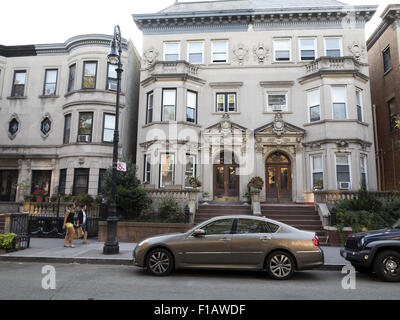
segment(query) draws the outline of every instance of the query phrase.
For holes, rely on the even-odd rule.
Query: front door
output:
[[[239,185],[239,177],[236,172],[238,166],[234,164],[228,165],[214,165],[214,199],[222,201],[238,201]]]
[[[287,202],[291,202],[291,165],[289,159],[283,154],[278,152],[273,154],[267,159],[266,168],[266,193],[267,201],[276,203]]]

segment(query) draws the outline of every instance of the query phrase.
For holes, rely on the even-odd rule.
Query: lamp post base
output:
[[[119,254],[119,246],[118,242],[114,243],[110,243],[106,242],[103,248],[103,254],[106,255],[112,255]]]
[[[108,255],[119,254],[119,244],[117,238],[117,230],[118,218],[115,216],[109,216],[107,219],[107,240],[104,245],[103,250],[103,254]]]

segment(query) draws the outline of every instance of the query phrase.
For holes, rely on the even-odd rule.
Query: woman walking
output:
[[[64,241],[64,247],[68,247],[67,243],[69,240],[70,247],[74,249],[73,241],[73,237],[75,232],[74,229],[74,225],[75,203],[73,203],[69,205],[66,209],[63,227],[63,231],[65,228],[67,229]]]

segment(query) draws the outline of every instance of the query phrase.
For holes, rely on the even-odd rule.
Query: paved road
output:
[[[396,283],[383,283],[379,281],[372,275],[357,274],[356,290],[342,290],[341,283],[343,275],[339,272],[333,271],[308,271],[297,273],[291,281],[275,281],[268,278],[263,272],[215,271],[180,271],[169,276],[161,278],[150,276],[142,270],[134,267],[126,266],[64,264],[54,264],[56,272],[56,290],[43,290],[41,286],[43,276],[41,272],[43,264],[35,263],[24,263],[0,262],[0,299],[56,299],[96,299],[157,299],[183,300],[192,299],[196,300],[205,299],[217,300],[278,299],[290,300],[301,299],[400,299],[400,285]]]

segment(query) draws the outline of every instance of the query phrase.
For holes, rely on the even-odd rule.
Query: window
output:
[[[79,113],[78,137],[77,142],[92,142],[92,133],[93,113],[91,112],[86,112],[82,113]]]
[[[356,90],[356,95],[357,113],[357,119],[362,122],[363,120],[363,115],[362,98],[362,91],[360,90]]]
[[[188,62],[192,64],[203,64],[204,62],[204,42],[189,42],[188,45]]]
[[[212,222],[204,227],[203,226],[204,231],[205,229],[206,235],[215,235],[226,234],[230,234],[232,233],[232,229],[233,219],[221,219],[223,220],[219,220]]]
[[[212,44],[212,63],[224,63],[228,62],[228,41],[213,41]]]
[[[188,122],[197,123],[197,105],[198,99],[197,101],[198,96],[197,92],[189,91],[187,91],[187,100],[186,117],[186,121]]]
[[[60,195],[65,195],[66,191],[66,183],[67,169],[61,169],[60,172],[59,180],[58,193]]]
[[[360,158],[360,175],[361,179],[360,184],[363,188],[367,189],[367,157],[364,155],[363,154]]]
[[[185,187],[190,188],[189,179],[189,178],[194,177],[196,177],[196,156],[187,154],[186,157],[185,177]]]
[[[160,183],[159,183],[161,188],[165,187],[167,185],[172,185],[174,184],[175,172],[175,167],[174,154],[162,154],[161,156],[160,171]]]
[[[162,121],[175,121],[176,119],[176,89],[163,89],[162,94],[163,92],[162,101]]]
[[[176,61],[180,59],[180,43],[164,43],[164,61]]]
[[[273,43],[274,49],[274,61],[291,61],[291,39],[274,39]]]
[[[65,115],[64,122],[64,131],[63,140],[63,144],[68,144],[70,143],[70,139],[71,123],[71,114],[67,114],[69,115]]]
[[[350,174],[350,169],[349,156],[347,155],[341,156],[337,155],[336,158],[336,165],[337,185],[338,189],[350,189],[350,181],[351,183]]]
[[[32,173],[31,194],[32,194],[37,190],[42,190],[46,191],[46,193],[50,196],[52,171],[50,170],[33,170]]]
[[[217,101],[216,104],[216,112],[236,112],[237,110],[236,93],[217,93],[216,96]]]
[[[56,94],[57,80],[58,70],[56,69],[46,69],[45,74],[45,80],[44,84],[43,95],[46,96],[54,95]]]
[[[388,103],[389,122],[390,131],[394,131],[396,127],[396,121],[397,117],[396,108],[395,99],[391,99]]]
[[[268,227],[271,233],[275,233],[279,230],[280,226],[269,222],[267,222]]]
[[[312,189],[315,190],[321,190],[324,188],[323,177],[323,157],[320,155],[316,156],[311,156],[311,160],[312,180]]]
[[[147,94],[147,100],[146,117],[146,124],[151,123],[153,120],[153,111],[154,95],[153,91],[152,91]]]
[[[85,89],[95,89],[96,85],[96,84],[97,62],[84,62],[84,67],[82,88]]]
[[[383,59],[384,73],[385,73],[392,69],[391,58],[390,51],[390,47],[387,47],[383,52]]]
[[[325,55],[328,56],[334,57],[338,57],[342,56],[342,43],[341,38],[326,38],[325,41]]]
[[[260,220],[248,219],[238,219],[236,230],[236,234],[249,234],[264,233],[268,233],[267,228],[266,230],[266,225],[265,221]]]
[[[48,135],[49,131],[50,133],[51,127],[51,121],[47,116],[46,118],[42,120],[41,125],[41,131],[43,135]]]
[[[316,40],[314,39],[301,39],[299,40],[300,54],[300,60],[303,61],[308,61],[315,60],[316,56]]]
[[[99,175],[98,190],[98,194],[100,195],[104,195],[105,193],[105,184],[107,176],[107,169],[99,169]]]
[[[288,110],[288,98],[286,93],[267,93],[267,112],[281,111],[285,111],[286,113]]]
[[[333,119],[336,120],[340,120],[347,119],[346,102],[346,87],[331,87],[332,98],[333,110]]]
[[[150,183],[151,179],[151,155],[147,154],[145,155],[144,156],[144,172],[143,181],[146,182]]]
[[[70,92],[74,90],[75,83],[76,71],[76,64],[74,64],[69,67],[69,71],[68,86],[67,91]]]
[[[318,89],[307,92],[307,96],[309,112],[309,122],[313,122],[321,120],[320,111],[320,91],[321,90]]]
[[[114,137],[115,123],[115,115],[113,114],[109,114],[105,113],[104,115],[103,124],[103,142],[113,142]]]
[[[10,121],[9,126],[9,130],[8,130],[11,135],[14,136],[15,136],[19,129],[19,121],[15,118],[14,118]]]
[[[74,170],[73,196],[82,195],[87,195],[88,193],[89,179],[89,171],[90,169],[79,168]]]
[[[16,97],[22,97],[24,96],[26,80],[26,71],[24,70],[20,70],[22,71],[16,71],[14,72],[14,76],[12,90],[11,96]]]
[[[107,79],[106,90],[117,91],[117,74],[116,70],[118,66],[118,65],[108,63]]]

